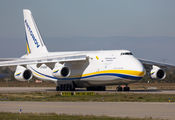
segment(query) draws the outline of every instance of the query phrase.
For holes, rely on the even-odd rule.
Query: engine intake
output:
[[[58,78],[62,78],[69,77],[70,73],[71,73],[70,69],[66,66],[59,63],[56,63],[52,73],[54,77]]]
[[[166,76],[166,72],[162,69],[158,67],[153,65],[153,68],[150,72],[150,78],[153,79],[160,79],[161,80],[165,78]]]
[[[17,66],[16,71],[14,74],[15,79],[19,81],[27,81],[32,79],[33,75],[31,71],[22,66]]]

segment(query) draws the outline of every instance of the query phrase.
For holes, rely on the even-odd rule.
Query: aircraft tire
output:
[[[89,91],[90,91],[89,87],[87,87],[86,90]]]
[[[96,91],[101,91],[101,86],[97,86],[96,89]]]
[[[105,91],[106,89],[106,87],[104,85],[102,88],[102,91]]]
[[[130,91],[130,88],[128,87],[124,87],[124,91]]]
[[[75,87],[73,85],[69,84],[59,84],[61,85],[56,87],[56,91],[75,91]]]
[[[117,87],[117,91],[122,91],[122,87]]]
[[[64,85],[61,85],[61,91],[64,91]]]
[[[130,87],[127,87],[127,91],[130,91]]]
[[[66,84],[63,86],[65,87],[65,91],[68,91],[68,85]]]
[[[61,87],[59,85],[59,91],[62,91]]]
[[[59,91],[60,89],[60,87],[58,85],[56,88],[56,91]]]
[[[75,87],[74,88],[73,86],[72,91],[75,91]]]
[[[60,91],[62,91],[62,87],[64,86],[60,85]]]
[[[67,87],[67,91],[70,91],[71,85],[68,84]]]
[[[127,87],[124,87],[124,91],[127,91]]]

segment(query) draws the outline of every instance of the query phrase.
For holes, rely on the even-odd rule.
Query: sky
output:
[[[174,53],[175,49],[175,0],[32,0],[28,1],[20,0],[1,0],[0,3],[0,58],[9,57],[19,57],[27,53],[26,50],[25,35],[23,19],[23,9],[27,9],[31,10],[32,14],[49,51],[51,52],[56,51],[101,50],[107,50],[126,49],[132,51],[135,57],[151,60],[175,64],[175,57]]]

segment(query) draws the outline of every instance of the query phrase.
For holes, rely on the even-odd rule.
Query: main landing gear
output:
[[[130,86],[129,88],[127,84],[125,88],[124,86],[124,91],[130,91]],[[116,88],[117,91],[122,91],[122,86],[121,88],[119,84],[119,87]]]
[[[92,87],[88,87],[86,88],[88,92],[89,91],[105,91],[106,89],[106,87],[104,86],[94,86]]]
[[[59,84],[61,85],[56,87],[56,91],[75,91],[75,88],[73,84]]]

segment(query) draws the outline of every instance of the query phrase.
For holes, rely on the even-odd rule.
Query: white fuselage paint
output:
[[[87,56],[87,58],[85,61],[67,62],[66,61],[65,65],[70,68],[71,72],[70,76],[67,78],[55,78],[52,74],[53,71],[49,67],[44,64],[43,64],[38,68],[37,69],[36,64],[30,65],[26,65],[28,66],[26,67],[32,71],[34,76],[41,80],[49,80],[54,81],[57,85],[62,84],[72,83],[73,80],[77,87],[87,87],[95,85],[113,85],[126,84],[126,85],[131,83],[136,82],[142,78],[145,74],[145,70],[142,64],[133,55],[129,54],[121,54],[124,53],[130,53],[130,51],[124,50],[111,50],[109,51],[90,51],[70,52],[48,52],[48,53],[44,55],[38,54],[30,54],[22,57],[28,58],[45,57],[60,55],[79,54],[83,54]]]

